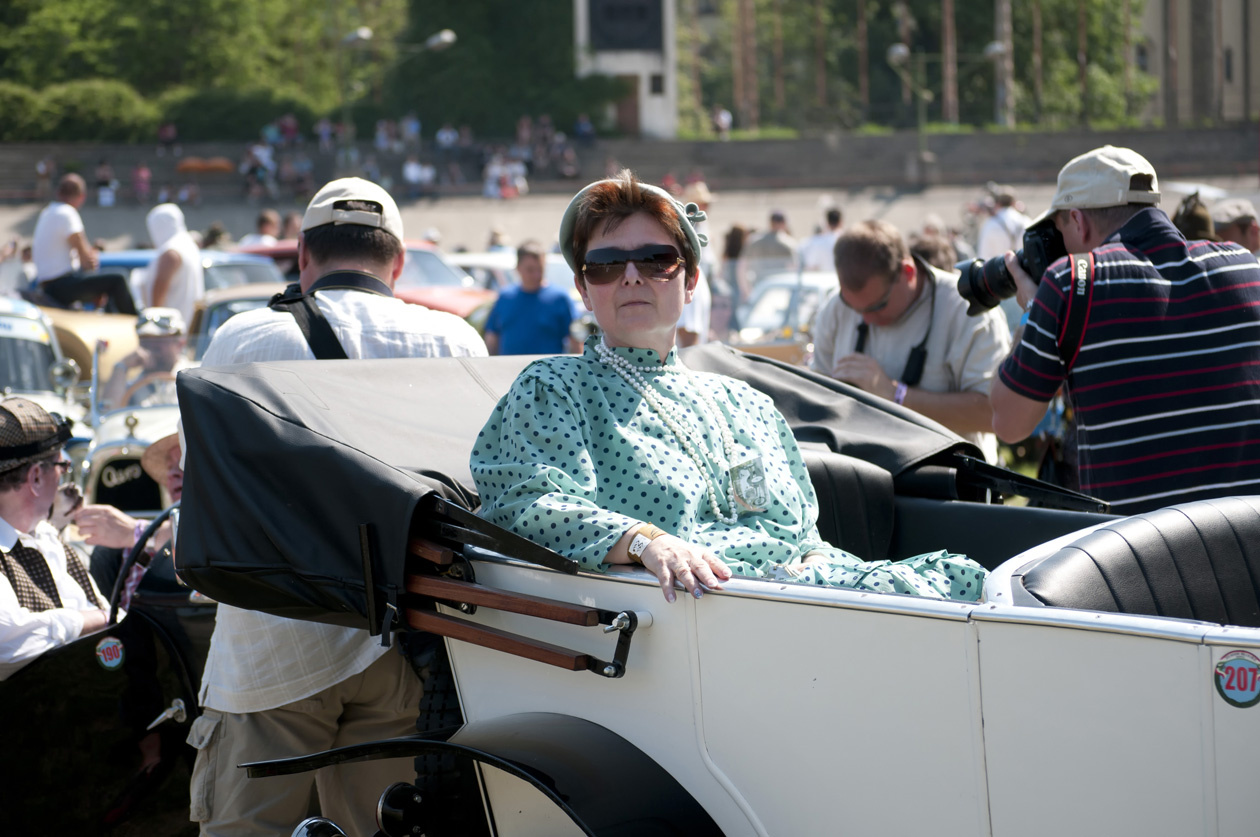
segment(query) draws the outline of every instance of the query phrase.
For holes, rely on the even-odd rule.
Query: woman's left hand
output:
[[[721,582],[730,578],[733,572],[715,553],[671,535],[664,535],[654,539],[643,552],[641,559],[644,566],[657,577],[667,602],[673,602],[675,598],[674,583],[681,582],[685,589],[696,598],[700,598],[705,590],[721,589]]]

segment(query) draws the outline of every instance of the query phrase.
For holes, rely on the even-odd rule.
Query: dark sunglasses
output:
[[[880,299],[871,305],[861,309],[854,308],[844,297],[843,288],[839,294],[840,298],[844,305],[859,314],[863,315],[876,313],[887,307],[890,301],[891,295],[896,285],[895,278],[889,285],[886,291]]]
[[[618,281],[624,276],[627,264],[633,262],[640,278],[663,282],[673,279],[684,262],[678,250],[672,246],[655,244],[629,250],[617,248],[601,248],[587,252],[582,268],[582,273],[586,281],[595,285],[602,285]]]

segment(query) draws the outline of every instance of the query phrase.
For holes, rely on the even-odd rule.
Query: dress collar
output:
[[[12,550],[19,539],[19,534],[15,528],[7,521],[0,517],[0,550],[6,553]]]
[[[676,346],[671,348],[662,365],[659,361],[659,355],[655,350],[651,349],[620,347],[609,347],[616,355],[645,370],[652,370],[662,366],[675,368],[682,366]],[[584,343],[583,357],[596,362],[600,362],[600,358],[595,348],[603,338],[599,334],[589,336]]]

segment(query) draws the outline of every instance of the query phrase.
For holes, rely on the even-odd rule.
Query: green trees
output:
[[[799,128],[856,127],[864,122],[905,127],[914,123],[914,101],[904,93],[901,79],[884,60],[888,46],[902,41],[912,49],[909,69],[935,96],[928,106],[928,122],[948,122],[943,111],[943,0],[678,0],[682,123],[692,127],[708,125],[703,111],[715,103],[725,104],[740,118],[741,84],[745,100],[755,96],[758,123]],[[1147,0],[1011,0],[1016,112],[1019,123],[1056,127],[1078,124],[1083,112],[1090,122],[1115,122],[1134,118],[1157,88],[1156,81],[1126,62],[1126,43],[1139,43],[1138,27]],[[983,126],[995,122],[995,67],[984,51],[995,38],[995,0],[953,1],[957,61],[958,121],[964,126]],[[756,46],[751,72],[740,73],[741,24],[750,15]],[[1082,96],[1077,59],[1079,14],[1084,9],[1087,93]],[[1036,60],[1038,36],[1041,44],[1040,85]],[[701,95],[696,97],[694,79],[698,78]]]

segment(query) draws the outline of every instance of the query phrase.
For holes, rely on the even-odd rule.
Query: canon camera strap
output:
[[[1069,255],[1071,271],[1071,283],[1069,291],[1067,307],[1058,341],[1059,356],[1064,366],[1065,374],[1072,369],[1081,347],[1092,303],[1094,272],[1094,259],[1091,253],[1078,253]]]
[[[273,310],[290,312],[317,360],[349,359],[347,354],[314,298],[314,292],[322,290],[355,290],[390,297],[394,296],[389,287],[379,279],[368,274],[350,271],[340,271],[320,277],[304,294],[298,284],[292,284],[270,301],[269,306]]]

